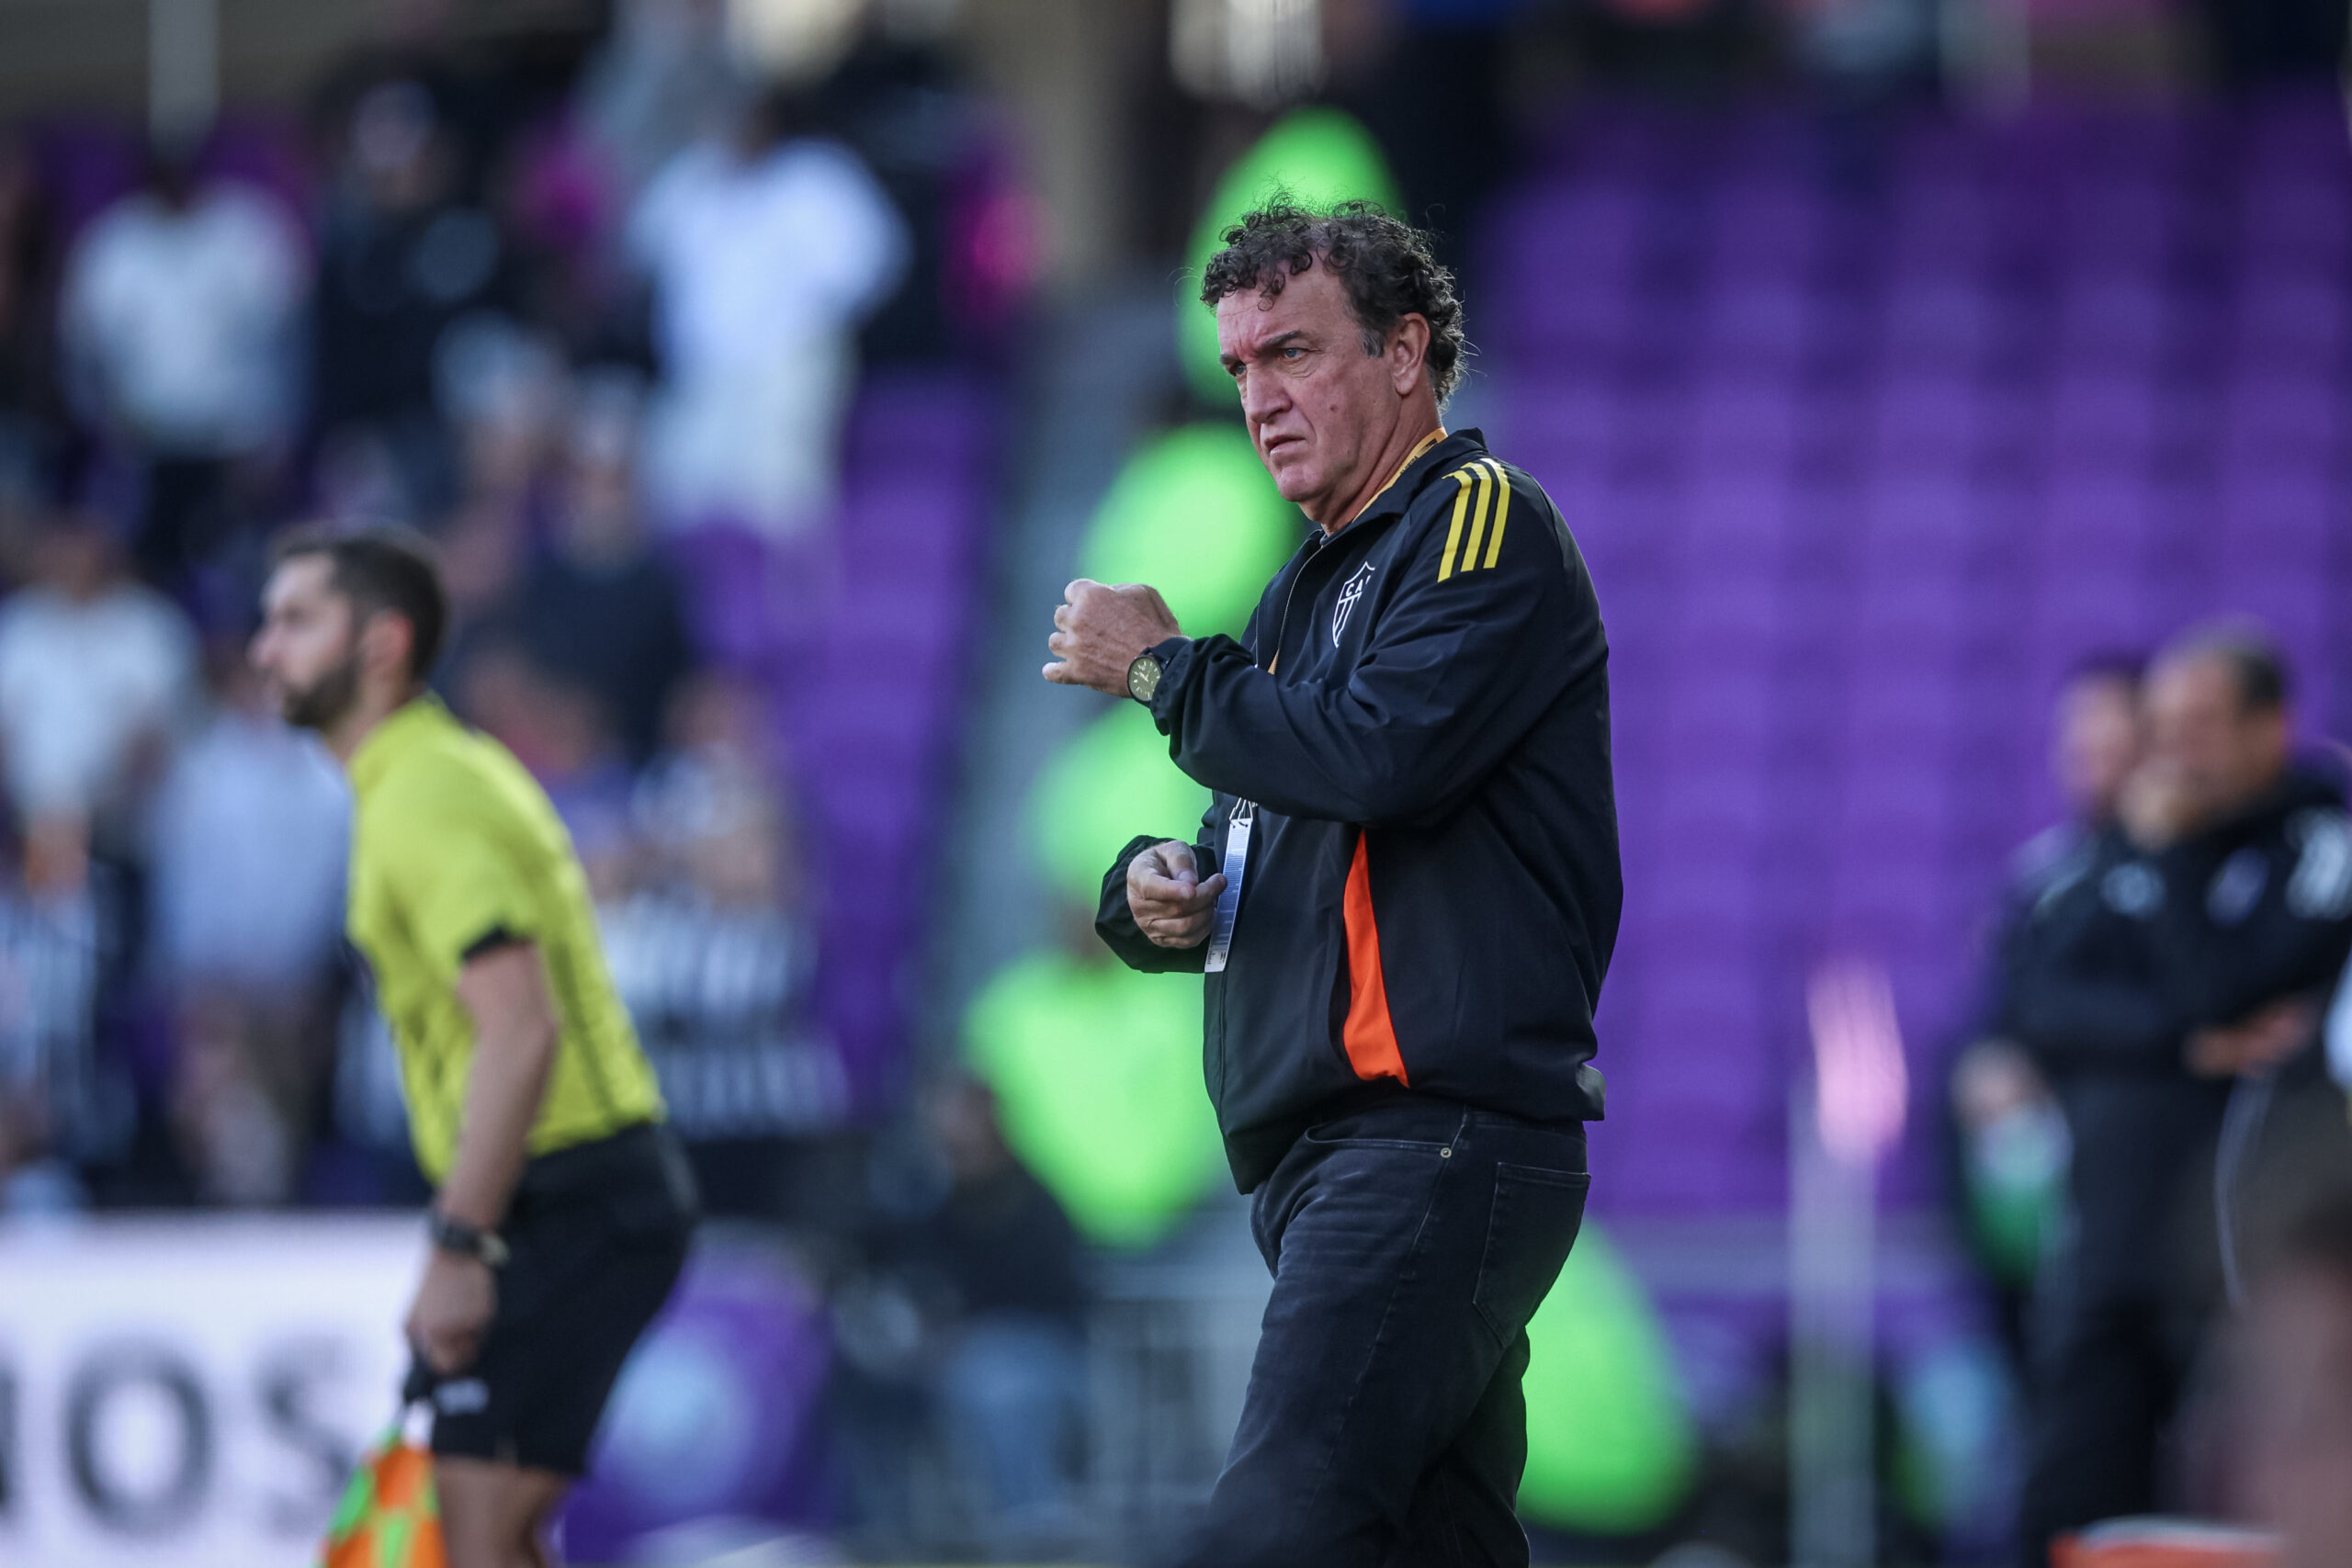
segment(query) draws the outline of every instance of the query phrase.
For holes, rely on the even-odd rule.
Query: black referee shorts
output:
[[[431,1389],[434,1452],[576,1475],[584,1474],[591,1443],[615,1382],[631,1348],[665,1303],[683,1268],[696,1214],[695,1190],[684,1153],[667,1127],[645,1122],[605,1139],[557,1151],[526,1165],[502,1231],[512,1256],[499,1273],[496,1313],[474,1363],[455,1375],[437,1378],[420,1369],[416,1380]]]

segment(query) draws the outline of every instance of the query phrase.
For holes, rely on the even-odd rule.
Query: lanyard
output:
[[[1204,966],[1206,974],[1223,973],[1228,961],[1254,821],[1254,802],[1238,801],[1230,818],[1221,869],[1227,884],[1218,897]]]

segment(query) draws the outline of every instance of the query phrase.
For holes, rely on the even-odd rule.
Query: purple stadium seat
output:
[[[2114,366],[2143,372],[2151,369],[2169,346],[2176,329],[2172,297],[2154,277],[2087,275],[2060,295],[2053,324],[2061,351],[2083,365]]]
[[[2241,241],[2248,254],[2321,265],[2340,263],[2352,249],[2352,200],[2348,200],[2343,175],[2312,178],[2286,172],[2257,179],[2244,188],[2240,211]],[[2343,140],[2340,127],[2335,140]]]
[[[2163,413],[2162,388],[2151,376],[2120,374],[2104,366],[2070,367],[2053,378],[2049,392],[2047,438],[2052,450],[2069,457],[2112,458],[2123,463],[2144,464],[2152,460],[2158,439]]]
[[[2338,375],[2347,344],[2352,342],[2352,318],[2335,287],[2301,278],[2263,282],[2249,280],[2240,288],[2238,310],[2223,325],[2221,372],[2235,381],[2283,378],[2331,380]]]
[[[1801,183],[1760,180],[1724,186],[1713,208],[1708,262],[1714,276],[1727,282],[1762,278],[1791,282],[1803,278],[1819,261],[1827,218],[1820,193]]]
[[[1884,298],[1881,315],[1882,354],[1890,368],[1969,370],[1979,365],[1993,346],[2003,321],[2002,304],[1985,281],[1973,271],[1963,274],[1915,274],[1894,281]]]
[[[1977,383],[1967,367],[1955,361],[1948,366],[1933,362],[1905,367],[1902,375],[1886,379],[1876,390],[1866,435],[1870,460],[1900,471],[1913,469],[1922,463],[1960,463],[1973,457],[1980,443],[1984,402]]]
[[[1769,276],[1746,278],[1717,290],[1699,319],[1696,355],[1710,372],[1751,365],[1781,367],[1784,374],[1792,373],[1813,341],[1816,313],[1815,295],[1802,282]]]
[[[2179,199],[2169,183],[2110,175],[2080,180],[2069,194],[2063,220],[2064,243],[2075,264],[2104,273],[2154,275],[2172,250],[2180,222]]]

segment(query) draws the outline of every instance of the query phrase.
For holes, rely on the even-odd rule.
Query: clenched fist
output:
[[[1215,905],[1227,884],[1222,873],[1199,880],[1193,847],[1180,840],[1167,840],[1140,851],[1128,863],[1127,890],[1129,908],[1139,930],[1157,946],[1190,949],[1207,939],[1214,922]]]
[[[1182,635],[1178,623],[1157,591],[1144,584],[1106,585],[1081,578],[1067,585],[1064,604],[1055,612],[1056,632],[1048,637],[1048,649],[1057,660],[1045,665],[1043,674],[1052,682],[1086,686],[1113,696],[1128,697],[1127,671],[1137,657],[1160,642]]]

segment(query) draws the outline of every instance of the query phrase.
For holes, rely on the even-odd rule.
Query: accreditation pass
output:
[[[1204,964],[1205,973],[1221,973],[1227,967],[1247,864],[1254,820],[1254,802],[1238,801],[1229,818],[1221,870],[1227,883],[1217,900]]]

